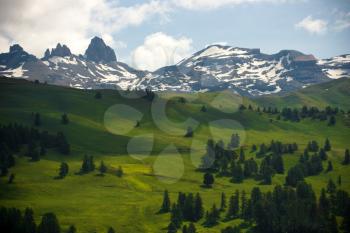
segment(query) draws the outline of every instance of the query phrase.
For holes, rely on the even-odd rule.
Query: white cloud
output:
[[[132,65],[139,69],[152,71],[164,66],[171,65],[175,64],[192,53],[193,50],[192,45],[192,40],[188,38],[184,37],[176,38],[172,37],[161,32],[157,32],[146,37],[143,44],[135,49],[132,54]]]
[[[295,25],[297,27],[295,28],[300,28],[305,30],[312,34],[322,34],[326,32],[328,23],[327,21],[320,19],[313,19],[312,16],[308,16],[302,20]]]
[[[19,43],[28,51],[38,56],[42,56],[45,48],[55,46],[58,41],[68,45],[74,53],[83,53],[87,46],[91,37],[95,35],[101,36],[114,46],[126,46],[119,41],[115,41],[112,36],[116,32],[128,26],[136,26],[155,16],[163,17],[169,10],[165,3],[157,0],[151,0],[145,3],[124,7],[112,2],[108,0],[62,0],[58,1],[54,0],[1,0],[0,15],[0,51],[7,51],[10,43]]]
[[[337,19],[335,21],[334,26],[333,26],[336,31],[342,31],[347,29],[350,28],[350,12],[347,12],[337,11]]]
[[[173,2],[176,6],[185,8],[191,10],[209,10],[218,8],[226,6],[232,6],[244,4],[257,3],[282,3],[298,1],[299,0],[172,0]]]

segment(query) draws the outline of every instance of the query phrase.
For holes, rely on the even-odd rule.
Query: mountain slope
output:
[[[18,45],[11,46],[9,53],[0,54],[0,75],[16,78],[24,78],[53,84],[85,89],[109,88],[114,89],[141,89],[150,88],[156,91],[201,92],[231,89],[242,95],[249,96],[258,96],[279,93],[284,93],[303,88],[315,84],[329,81],[333,78],[350,77],[350,55],[344,55],[328,59],[318,60],[313,55],[306,55],[298,51],[290,50],[284,50],[272,55],[261,53],[259,49],[251,49],[217,45],[210,46],[194,54],[175,65],[163,67],[153,72],[136,70],[124,63],[118,62],[114,51],[99,38],[94,36],[84,55],[73,55],[66,45],[57,44],[56,48],[46,50],[44,57],[40,59],[27,53]]]

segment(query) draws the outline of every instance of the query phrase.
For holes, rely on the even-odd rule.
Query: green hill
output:
[[[222,139],[227,145],[233,132],[239,134],[246,153],[246,157],[256,157],[251,151],[252,144],[270,143],[271,140],[278,140],[284,143],[298,143],[299,149],[296,153],[283,155],[286,170],[296,164],[308,141],[315,140],[322,146],[326,137],[332,142],[332,149],[328,154],[335,169],[331,172],[305,178],[307,182],[311,183],[317,194],[325,187],[329,179],[337,180],[338,176],[342,175],[342,188],[350,192],[350,176],[348,167],[341,165],[345,148],[349,148],[349,117],[345,114],[337,114],[335,126],[328,126],[326,121],[313,120],[309,118],[296,122],[277,120],[275,115],[248,110],[240,111],[239,105],[284,106],[298,107],[304,105],[324,107],[328,105],[349,109],[349,80],[343,79],[307,88],[301,91],[282,97],[267,97],[251,100],[239,97],[229,92],[190,94],[162,93],[153,102],[143,98],[135,98],[134,92],[120,92],[113,90],[101,90],[102,99],[95,99],[96,90],[79,90],[42,84],[36,84],[22,80],[6,79],[1,78],[0,83],[0,124],[17,123],[33,126],[33,113],[40,113],[42,124],[38,129],[48,131],[52,134],[62,130],[71,146],[71,153],[63,156],[52,149],[37,162],[29,162],[29,158],[24,156],[25,146],[16,155],[16,165],[9,170],[16,175],[14,184],[8,185],[6,177],[0,178],[0,205],[19,208],[32,207],[37,221],[44,212],[55,212],[64,230],[71,224],[75,224],[79,232],[106,232],[108,227],[112,226],[119,232],[129,233],[146,232],[166,232],[166,228],[169,223],[169,214],[156,214],[161,205],[163,190],[169,190],[171,201],[175,201],[179,192],[199,192],[204,200],[205,209],[209,209],[214,202],[219,206],[221,192],[232,195],[236,189],[250,192],[253,187],[258,186],[264,191],[269,190],[276,184],[284,184],[285,175],[273,175],[272,185],[259,185],[259,181],[247,179],[241,184],[233,184],[228,177],[217,177],[213,189],[201,188],[203,173],[196,171],[201,158],[204,154],[208,138],[212,138],[216,141]],[[82,159],[85,154],[94,155],[96,166],[102,159],[109,169],[105,176],[98,176],[96,172],[83,175],[77,175],[82,163]],[[200,232],[218,232],[226,226],[237,224],[240,220],[223,222],[211,228],[204,227],[201,220],[196,226]],[[57,176],[59,166],[62,161],[68,162],[70,169],[68,176],[60,181],[53,178]],[[66,125],[61,124],[61,115],[67,112],[70,123]],[[115,176],[115,171],[120,165],[126,174],[121,178]],[[194,138],[183,137],[190,125],[194,131]],[[141,126],[135,128],[138,120]],[[207,111],[201,111],[204,105]]]
[[[301,90],[294,92],[288,93],[282,96],[274,95],[261,97],[254,100],[259,104],[269,106],[288,107],[302,107],[303,105],[321,107],[326,107],[327,105],[336,106],[343,109],[347,111],[350,110],[350,78],[342,78],[341,79],[333,80],[329,82],[324,83],[311,86]]]

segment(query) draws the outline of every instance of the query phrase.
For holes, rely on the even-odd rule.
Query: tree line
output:
[[[0,125],[0,163],[1,175],[7,175],[9,168],[15,165],[14,153],[19,152],[21,147],[26,146],[25,155],[26,156],[30,157],[32,161],[36,161],[40,160],[40,156],[45,155],[48,148],[52,148],[55,149],[62,154],[66,155],[70,153],[70,146],[67,139],[63,133],[59,132],[55,135],[49,134],[48,131],[41,131],[35,128],[31,127],[24,126],[20,124],[15,123],[13,124],[11,123],[7,125]]]
[[[227,199],[225,193],[221,193],[220,205],[213,204],[209,210],[205,211],[203,208],[203,202],[198,193],[195,195],[191,193],[187,194],[181,193],[178,194],[177,202],[171,203],[167,189],[163,193],[163,202],[160,209],[161,213],[170,213],[170,222],[168,226],[168,233],[175,233],[179,231],[185,222],[189,222],[192,231],[188,231],[189,227],[186,225],[182,228],[182,232],[197,232],[193,223],[197,222],[203,218],[202,225],[206,227],[210,227],[218,224],[220,220],[226,221],[236,219],[241,219],[245,222],[241,226],[252,228],[253,232],[260,233],[337,233],[341,230],[346,233],[350,233],[350,199],[349,194],[345,191],[337,188],[335,184],[329,183],[326,188],[322,190],[318,200],[311,185],[301,181],[294,187],[276,185],[272,191],[264,193],[258,187],[254,187],[251,191],[249,198],[245,191],[239,192],[238,190]],[[235,226],[231,226],[221,230],[222,233],[239,233],[241,227]],[[341,222],[338,222],[336,217],[340,217]]]
[[[43,215],[39,224],[34,221],[34,211],[30,208],[26,208],[23,212],[19,209],[15,208],[0,207],[0,228],[2,232],[11,233],[76,233],[77,231],[76,226],[72,225],[65,231],[63,231],[55,214],[51,212],[47,213]],[[115,233],[115,231],[112,227],[108,227],[107,233]]]

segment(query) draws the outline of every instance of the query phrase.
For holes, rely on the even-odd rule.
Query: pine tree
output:
[[[74,225],[71,225],[68,230],[67,233],[76,233],[76,229]]]
[[[330,151],[331,150],[331,146],[330,141],[328,138],[326,138],[324,148],[325,151]]]
[[[245,161],[245,154],[242,146],[240,149],[239,160],[239,162],[242,163]]]
[[[346,149],[344,154],[344,158],[343,165],[347,165],[350,164],[350,154],[349,149]]]
[[[8,184],[12,184],[14,182],[15,176],[13,173],[11,173],[8,179]]]
[[[210,173],[205,173],[204,176],[203,183],[206,187],[211,188],[214,182],[214,176]]]
[[[340,174],[338,177],[338,186],[341,186],[342,182],[342,178]]]
[[[329,233],[336,233],[340,232],[338,230],[337,221],[335,215],[331,215],[330,219],[329,220],[329,224],[328,229],[329,227]]]
[[[331,161],[328,161],[328,164],[326,172],[329,172],[333,170],[333,166]]]
[[[204,211],[202,200],[199,193],[197,193],[195,197],[194,204],[194,221],[198,221],[199,220],[203,217]]]
[[[40,113],[35,113],[34,120],[34,125],[38,127],[41,126],[42,122],[41,121]]]
[[[171,223],[174,224],[176,230],[181,227],[183,221],[183,217],[182,212],[179,206],[175,204],[172,205],[171,214]]]
[[[287,175],[285,180],[286,180],[285,184],[291,186],[296,187],[297,183],[304,180],[304,177],[302,169],[301,170],[300,166],[296,165],[296,166],[290,168]]]
[[[319,157],[322,158],[320,159],[324,161],[328,159],[328,156],[325,149],[321,148],[319,152]]]
[[[273,168],[278,174],[284,174],[284,164],[282,156],[279,154],[274,154],[272,158],[272,162]]]
[[[35,233],[36,231],[36,226],[33,215],[33,210],[29,208],[26,208],[24,212],[23,221],[23,233]]]
[[[188,233],[188,230],[187,225],[184,225],[182,229],[182,233]]]
[[[67,175],[69,171],[69,167],[67,163],[63,162],[62,162],[59,169],[59,175],[58,173],[59,178],[63,178]]]
[[[319,200],[319,209],[321,213],[321,215],[325,218],[323,219],[328,219],[328,218],[330,211],[330,202],[326,195],[326,191],[323,189],[322,188],[321,193]]]
[[[100,163],[99,170],[101,175],[102,175],[107,172],[107,167],[102,160]]]
[[[188,233],[196,233],[196,229],[194,224],[191,222],[189,225],[188,229]]]
[[[189,126],[187,129],[187,131],[185,135],[185,137],[193,137],[193,131],[192,127]]]
[[[120,165],[116,171],[116,175],[119,177],[122,177],[124,174],[123,170],[121,166]]]
[[[224,211],[226,208],[226,197],[225,193],[222,192],[221,194],[221,198],[220,211]]]
[[[206,215],[205,224],[208,226],[212,226],[218,223],[218,221],[220,217],[220,211],[217,209],[215,204],[214,203],[211,209],[209,213],[208,211]]]
[[[159,212],[162,213],[166,213],[170,211],[171,205],[169,196],[168,191],[169,190],[165,190],[163,196],[163,202]]]
[[[243,180],[244,179],[243,170],[240,164],[238,164],[234,163],[232,169],[232,181],[235,183],[241,183]]]
[[[201,108],[201,112],[207,112],[207,110],[206,106],[203,105]]]
[[[171,222],[168,226],[168,229],[167,233],[176,233],[177,232],[177,228],[175,224],[176,223]]]
[[[110,226],[107,232],[108,233],[115,233],[115,230],[111,227]]]
[[[334,194],[336,190],[336,186],[332,179],[329,179],[327,186],[327,192],[331,194]]]
[[[248,207],[248,203],[246,197],[246,193],[243,189],[241,196],[241,217],[242,219],[246,219],[247,215]]]
[[[61,117],[61,123],[65,125],[67,125],[69,122],[68,116],[65,112]]]
[[[227,219],[230,219],[235,218],[239,216],[239,193],[237,189],[235,193],[235,194],[230,197],[228,209],[226,216]]]
[[[336,123],[336,119],[333,115],[329,118],[328,125],[329,126],[334,126]]]
[[[41,222],[38,226],[37,232],[40,233],[60,233],[60,227],[57,219],[55,214],[51,213],[47,213],[43,215]]]

